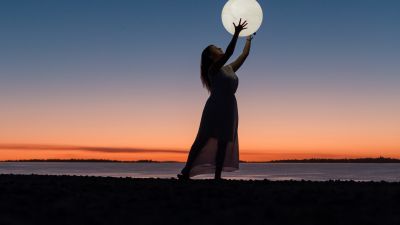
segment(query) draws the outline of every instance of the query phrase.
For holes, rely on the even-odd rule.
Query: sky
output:
[[[225,49],[231,38],[221,23],[221,12],[226,0],[206,0],[198,1],[176,0],[133,1],[123,0],[40,0],[2,0],[0,7],[0,160],[64,158],[86,158],[129,160],[147,159],[184,161],[198,131],[202,110],[209,95],[200,82],[200,56],[203,49],[211,43]],[[322,157],[327,158],[358,157],[400,157],[400,12],[400,1],[394,0],[258,0],[264,12],[264,20],[252,43],[250,55],[238,73],[239,85],[236,95],[239,111],[239,148],[241,160],[258,161],[278,159]],[[241,53],[246,39],[240,37],[232,60]]]

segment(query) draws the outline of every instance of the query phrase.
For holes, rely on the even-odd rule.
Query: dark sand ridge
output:
[[[214,224],[316,224],[320,225],[339,224],[363,225],[368,224],[400,224],[400,183],[374,182],[333,181],[322,182],[300,181],[242,181],[226,180],[217,182],[212,180],[198,180],[183,182],[173,179],[145,179],[67,176],[9,175],[0,175],[0,224],[99,224]]]

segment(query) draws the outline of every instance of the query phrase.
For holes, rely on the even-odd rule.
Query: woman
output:
[[[240,18],[239,25],[233,24],[236,30],[227,48],[225,54],[221,49],[214,45],[210,45],[203,50],[201,58],[201,78],[203,85],[211,93],[206,103],[203,111],[199,129],[195,140],[189,153],[186,165],[178,176],[179,179],[190,179],[190,177],[201,174],[215,173],[215,179],[221,179],[221,171],[229,172],[239,169],[238,136],[237,132],[238,124],[238,112],[235,94],[238,84],[238,78],[235,73],[244,62],[249,53],[251,44],[252,36],[248,36],[243,52],[232,64],[224,65],[232,55],[234,51],[239,34],[242,30],[246,29],[247,23],[245,20],[242,24]]]

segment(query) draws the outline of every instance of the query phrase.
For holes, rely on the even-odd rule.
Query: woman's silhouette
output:
[[[242,24],[240,18],[239,25],[233,24],[235,28],[235,32],[227,48],[225,54],[221,49],[214,45],[210,45],[203,50],[201,58],[201,78],[203,85],[211,93],[205,105],[202,115],[198,133],[189,153],[186,165],[178,176],[179,179],[188,179],[193,176],[201,174],[215,173],[215,179],[221,179],[221,171],[233,171],[239,169],[238,134],[237,135],[238,121],[238,114],[237,103],[235,93],[238,86],[238,78],[235,73],[240,67],[248,56],[250,49],[252,36],[248,36],[243,52],[232,64],[224,65],[232,55],[234,51],[239,34],[242,30],[246,29],[247,23],[245,20]]]

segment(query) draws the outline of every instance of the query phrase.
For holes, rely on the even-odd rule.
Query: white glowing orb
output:
[[[256,0],[230,0],[224,5],[221,16],[223,25],[229,33],[234,34],[235,29],[233,23],[234,22],[237,26],[241,17],[242,21],[246,20],[248,24],[245,29],[240,32],[239,36],[247,36],[252,34],[258,30],[261,25],[263,19],[263,15],[262,8]]]

